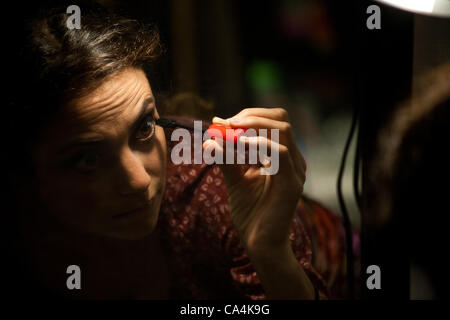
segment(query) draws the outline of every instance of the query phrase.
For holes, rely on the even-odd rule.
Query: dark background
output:
[[[366,26],[367,14],[366,9],[373,1],[205,1],[173,1],[134,2],[119,7],[142,18],[156,21],[169,48],[166,68],[172,74],[166,88],[173,93],[185,91],[194,92],[213,103],[212,113],[225,117],[231,116],[245,106],[283,106],[288,110],[302,151],[324,165],[313,165],[312,170],[322,170],[323,174],[313,171],[310,179],[325,177],[324,185],[305,190],[340,213],[335,188],[335,181],[352,113],[358,107],[360,118],[359,143],[363,162],[362,173],[363,206],[361,219],[350,189],[343,189],[355,228],[361,228],[362,268],[355,267],[361,274],[361,298],[409,299],[409,266],[402,239],[404,224],[396,217],[384,228],[375,228],[365,223],[364,215],[377,215],[368,205],[376,194],[366,177],[364,168],[369,166],[374,153],[376,135],[397,104],[410,94],[412,82],[414,22],[415,15],[382,5],[382,29],[370,31]],[[372,264],[380,266],[382,274],[382,290],[368,290],[365,285],[365,269]],[[349,158],[345,179],[350,186],[353,158]],[[322,194],[331,184],[332,193],[328,198]],[[330,130],[340,137],[335,139],[326,138]],[[153,12],[151,19],[145,12]]]
[[[411,94],[415,74],[449,58],[449,46],[437,48],[448,35],[448,21],[436,18],[427,18],[382,5],[372,1],[294,0],[246,1],[230,0],[126,0],[99,1],[105,6],[145,22],[157,24],[167,51],[161,59],[162,66],[157,83],[152,84],[153,89],[170,96],[182,95],[175,106],[166,113],[183,113],[209,120],[214,115],[229,117],[246,107],[282,106],[288,110],[298,145],[307,160],[309,170],[304,191],[340,214],[341,210],[336,193],[336,179],[353,113],[358,112],[358,133],[348,155],[343,192],[354,228],[361,230],[361,242],[354,245],[361,250],[362,261],[357,262],[356,269],[361,275],[361,286],[358,297],[365,299],[408,299],[410,295],[409,262],[404,249],[409,244],[403,236],[408,226],[403,212],[396,213],[387,224],[377,227],[370,223],[377,214],[370,205],[376,198],[376,183],[367,178],[367,170],[374,156],[377,133],[400,102]],[[25,14],[41,4],[35,4],[7,10],[3,51],[7,49],[9,41],[14,41],[14,24]],[[382,290],[368,290],[365,285],[367,265],[379,265],[382,275]],[[367,15],[366,8],[373,3],[381,7],[381,30],[369,30],[366,26]],[[192,94],[202,98],[201,110],[194,110],[183,99],[183,94],[188,97]],[[361,162],[359,187],[353,187],[353,165]],[[356,204],[354,190],[363,195],[361,211]],[[428,37],[429,32],[439,25],[436,38]],[[439,59],[431,55],[439,51]]]

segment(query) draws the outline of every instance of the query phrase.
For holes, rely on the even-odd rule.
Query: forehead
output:
[[[37,154],[49,154],[61,149],[75,141],[84,140],[113,140],[128,132],[142,108],[142,104],[149,99],[154,99],[150,85],[143,71],[136,69],[127,69],[103,82],[100,86],[90,93],[65,105],[51,122],[46,127],[37,146]],[[146,109],[155,108],[154,103],[149,105]]]
[[[61,109],[61,111],[49,127],[47,133],[52,136],[52,140],[60,143],[77,135],[96,136],[100,138],[113,134],[129,126],[139,112],[145,100],[149,99],[153,99],[152,91],[144,72],[138,69],[127,69],[101,83],[96,89],[80,98],[72,100]]]
[[[153,96],[150,86],[144,72],[139,69],[129,68],[111,77],[107,80],[100,84],[100,86],[88,94],[80,98],[72,100],[63,110],[63,117],[89,125],[93,125],[104,122],[113,121],[118,118],[131,114],[134,108],[146,98],[152,98]]]

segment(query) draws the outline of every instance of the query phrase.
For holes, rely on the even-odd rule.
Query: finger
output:
[[[286,146],[291,150],[290,154],[292,158],[293,166],[296,174],[304,180],[306,169],[306,163],[302,155],[296,146],[295,141],[290,124],[286,121],[271,120],[267,118],[255,116],[250,116],[245,118],[241,118],[239,122],[232,119],[230,124],[230,120],[223,120],[215,121],[229,125],[233,124],[238,127],[244,128],[267,129],[276,129],[280,130],[279,143]],[[252,110],[253,112],[262,110],[266,111],[275,109],[252,108],[247,110]],[[272,140],[271,138],[270,131],[268,138]]]
[[[276,129],[280,130],[280,139],[279,143],[291,147],[294,142],[294,135],[293,135],[290,123],[286,121],[280,121],[258,116],[248,116],[248,117],[236,119],[230,119],[230,125],[233,127],[237,127],[245,129],[251,128],[255,129]],[[267,138],[271,139],[270,132],[269,130]]]
[[[293,164],[289,154],[289,149],[284,145],[278,143],[265,137],[261,136],[254,136],[250,137],[244,136],[240,136],[238,140],[239,142],[244,144],[248,148],[258,150],[258,162],[268,170],[260,171],[263,173],[273,175],[278,173],[282,174],[293,169]],[[270,157],[269,154],[269,149],[270,151]]]
[[[257,145],[259,151],[262,145],[263,151],[266,145],[272,150],[269,164],[264,164],[265,173],[261,170],[261,174],[268,174],[273,176],[276,188],[283,190],[287,193],[292,195],[295,197],[299,196],[303,191],[303,187],[305,182],[305,177],[304,172],[299,174],[297,173],[288,147],[277,143],[262,136],[252,137],[241,136],[239,140],[248,146]],[[276,157],[278,152],[278,158]],[[276,162],[278,159],[278,165]]]
[[[259,174],[264,175],[270,175],[274,183],[273,187],[285,193],[297,198],[302,194],[305,181],[304,170],[297,173],[290,152],[289,148],[265,137],[261,136],[248,137],[244,135],[238,138],[238,143],[244,144],[246,148],[258,150],[259,164],[260,162]],[[269,158],[266,151],[272,150]],[[247,172],[248,172],[255,168],[253,165]],[[269,161],[264,163],[264,159]],[[257,172],[253,171],[253,175]],[[262,154],[261,156],[261,150],[263,150]]]
[[[242,118],[238,121],[231,119],[230,121],[230,125],[246,129],[250,128],[259,129],[267,128],[268,129],[279,129],[280,131],[279,143],[286,146],[291,150],[291,154],[294,163],[295,169],[300,176],[304,175],[306,170],[306,163],[302,155],[298,149],[296,145],[295,140],[290,123],[285,121],[281,121],[273,120],[266,118],[255,116],[250,116],[245,118]],[[269,130],[267,138],[273,140]]]
[[[288,113],[284,108],[278,107],[276,108],[246,108],[240,111],[239,113],[232,117],[233,118],[243,118],[253,116],[265,117],[266,118],[281,121],[289,121],[288,114]]]
[[[306,163],[302,155],[294,143],[291,146],[279,144],[280,146],[280,156],[284,155],[283,154],[284,148],[288,148],[285,150],[288,150],[287,154],[289,157],[289,163],[279,161],[280,168],[284,170],[284,167],[287,166],[291,174],[294,174],[304,182],[306,178]],[[273,139],[267,140],[270,141],[269,145],[275,145],[276,141],[273,140]]]

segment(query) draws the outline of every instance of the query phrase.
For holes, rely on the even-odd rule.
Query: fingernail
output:
[[[214,118],[213,116],[212,122],[215,123],[224,123],[228,122],[226,120],[216,116]]]

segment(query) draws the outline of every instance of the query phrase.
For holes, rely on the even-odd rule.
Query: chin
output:
[[[131,229],[129,233],[116,234],[115,237],[115,238],[119,239],[128,240],[138,240],[143,239],[147,237],[151,234],[154,233],[152,232],[156,229],[156,225],[154,228],[148,229],[132,230]]]
[[[112,223],[106,224],[104,225],[109,225],[109,229],[104,229],[96,233],[110,238],[128,240],[138,240],[144,238],[148,236],[154,232],[157,226],[159,214],[159,210],[155,210],[152,208],[154,210],[143,211],[136,214],[125,217],[123,219],[113,220]]]
[[[148,236],[154,232],[157,226],[158,218],[158,214],[154,214],[144,220],[140,221],[133,221],[132,223],[126,224],[119,229],[114,231],[112,235],[114,238],[128,240],[138,240],[144,238]]]

